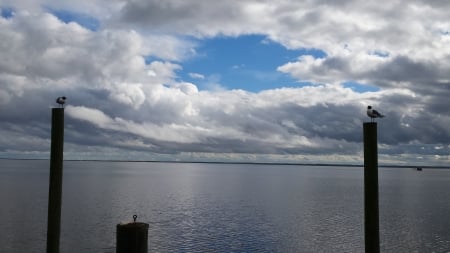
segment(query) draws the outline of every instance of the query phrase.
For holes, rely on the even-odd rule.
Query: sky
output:
[[[291,1],[287,0],[273,1],[243,0],[234,1],[178,0],[80,0],[46,1],[0,0],[0,158],[49,158],[51,110],[58,96],[66,96],[64,159],[103,159],[126,160],[327,163],[363,164],[362,127],[369,119],[365,113],[367,105],[371,105],[387,117],[377,120],[379,164],[448,166],[450,161],[450,25],[448,1],[408,1],[394,0],[381,4],[377,1]]]

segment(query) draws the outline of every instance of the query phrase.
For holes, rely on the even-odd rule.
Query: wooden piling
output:
[[[380,253],[379,227],[379,212],[378,179],[378,161],[377,138],[377,122],[366,122],[363,124],[364,144],[364,213],[365,243],[365,253]]]
[[[52,111],[51,144],[50,163],[49,195],[48,209],[47,246],[47,253],[59,253],[60,229],[61,213],[62,191],[63,160],[64,129],[64,108],[53,108]]]
[[[116,253],[148,253],[148,232],[149,224],[140,222],[136,222],[137,215],[133,215],[134,222],[123,224],[118,224],[116,228],[117,228],[116,241]]]

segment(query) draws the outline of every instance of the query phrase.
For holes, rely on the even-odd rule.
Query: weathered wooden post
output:
[[[53,108],[52,111],[51,145],[50,162],[49,196],[48,208],[47,253],[59,253],[60,230],[61,212],[62,190],[63,160],[64,129],[64,108]]]
[[[116,245],[116,253],[148,253],[148,232],[149,224],[140,222],[136,222],[137,215],[133,215],[134,222],[123,224],[117,224]]]
[[[366,122],[363,124],[364,144],[364,212],[365,242],[365,253],[380,253],[379,232],[379,208],[378,185],[378,161],[377,138],[377,122]]]

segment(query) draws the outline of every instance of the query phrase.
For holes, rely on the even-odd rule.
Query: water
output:
[[[115,252],[116,223],[131,221],[134,214],[138,214],[138,221],[149,223],[149,252],[364,252],[363,225],[363,168],[261,165],[98,162],[65,162],[64,175],[61,235],[61,252]],[[419,172],[409,169],[380,168],[380,232],[382,252],[450,252],[450,170],[426,170]],[[45,252],[49,166],[49,161],[16,161],[0,160],[0,223],[2,227],[0,238],[0,252]]]

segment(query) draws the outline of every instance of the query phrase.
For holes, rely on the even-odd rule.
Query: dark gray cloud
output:
[[[242,31],[235,25],[239,23],[244,24],[252,21],[246,12],[247,2],[232,2],[223,1],[219,2],[197,1],[165,1],[163,2],[151,0],[152,1],[128,1],[120,10],[117,17],[110,22],[113,24],[121,27],[131,25],[138,26],[142,26],[157,32],[184,33],[199,36],[214,36],[218,33],[224,33],[237,35]]]
[[[362,74],[360,78],[369,78],[375,81],[382,86],[387,85],[385,86],[397,87],[399,82],[408,83],[408,88],[419,88],[421,86],[426,86],[428,82],[448,77],[448,74],[440,75],[439,70],[435,65],[435,64],[424,61],[414,61],[406,56],[398,56],[375,70],[367,73]],[[414,85],[419,86],[419,87],[414,87]]]

